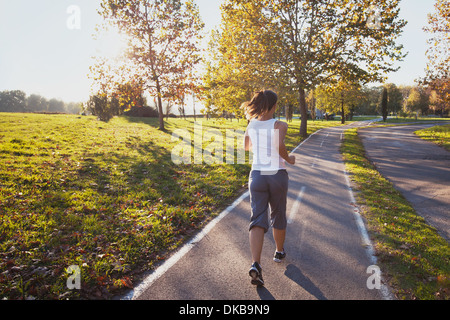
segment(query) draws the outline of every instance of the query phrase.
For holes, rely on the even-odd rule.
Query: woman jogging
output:
[[[284,142],[288,127],[286,123],[272,119],[276,110],[277,96],[273,91],[265,90],[255,94],[251,101],[242,104],[249,122],[245,135],[245,151],[253,151],[253,161],[249,179],[249,185],[251,208],[251,215],[249,231],[250,248],[253,262],[249,274],[251,278],[251,283],[255,285],[264,285],[261,264],[261,255],[264,237],[269,228],[268,215],[270,206],[270,216],[276,248],[273,260],[279,263],[286,255],[284,248],[287,222],[286,215],[286,205],[288,185],[288,174],[286,170],[285,161],[291,164],[295,164],[295,157],[288,154]]]

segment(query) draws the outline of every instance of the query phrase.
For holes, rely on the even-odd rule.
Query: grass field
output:
[[[158,131],[157,119],[147,119],[120,117],[106,123],[97,121],[94,117],[66,115],[10,114],[2,113],[0,121],[0,298],[13,299],[98,299],[108,299],[128,288],[133,287],[144,271],[150,270],[173,250],[196,232],[209,219],[217,214],[246,187],[250,164],[175,165],[171,160],[171,150],[178,142],[172,140],[172,132],[177,129],[186,129],[193,134],[194,120],[169,119],[166,123],[167,132]],[[227,129],[245,130],[246,121],[202,121],[204,130],[214,128],[223,132]],[[68,269],[72,264],[80,268],[81,290],[67,289]],[[299,121],[295,120],[290,124],[286,144],[291,151],[302,140],[298,135]],[[322,127],[339,125],[338,121],[317,121],[309,123],[308,133],[312,133]]]
[[[423,139],[430,141],[437,144],[442,147],[449,151],[450,151],[450,124],[446,125],[441,125],[430,128],[417,131],[414,133]]]
[[[378,265],[399,299],[450,299],[450,248],[446,240],[441,237],[434,228],[430,227],[421,216],[417,215],[415,211],[406,199],[394,188],[392,184],[381,175],[365,156],[365,150],[358,136],[357,129],[346,130],[344,142],[341,148],[346,163],[346,167],[356,185],[357,195],[357,201],[360,206],[373,242],[378,260]]]

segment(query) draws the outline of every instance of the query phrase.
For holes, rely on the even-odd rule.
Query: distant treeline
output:
[[[0,91],[0,112],[32,112],[65,113],[77,114],[81,112],[82,108],[82,103],[72,102],[68,103],[54,98],[51,100],[37,94],[26,95],[26,93],[20,90],[12,90],[10,91]]]

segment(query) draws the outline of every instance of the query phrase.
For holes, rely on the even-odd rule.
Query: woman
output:
[[[272,119],[276,110],[277,96],[273,91],[265,90],[255,94],[251,101],[243,104],[249,123],[245,135],[244,143],[246,151],[252,150],[253,154],[252,170],[249,177],[249,184],[251,208],[251,219],[249,229],[250,248],[253,262],[249,274],[251,278],[251,283],[255,285],[265,285],[262,277],[261,258],[264,236],[269,227],[268,218],[268,210],[270,205],[270,216],[276,248],[273,261],[278,262],[285,258],[284,244],[287,224],[286,213],[286,202],[288,186],[288,174],[284,163],[295,164],[295,156],[288,154],[284,142],[288,127],[286,123]]]

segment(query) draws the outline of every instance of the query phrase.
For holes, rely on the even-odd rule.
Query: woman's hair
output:
[[[244,110],[248,120],[256,118],[261,115],[269,111],[276,105],[278,98],[276,93],[270,90],[265,90],[255,93],[254,97],[248,102],[244,102],[241,106]]]

